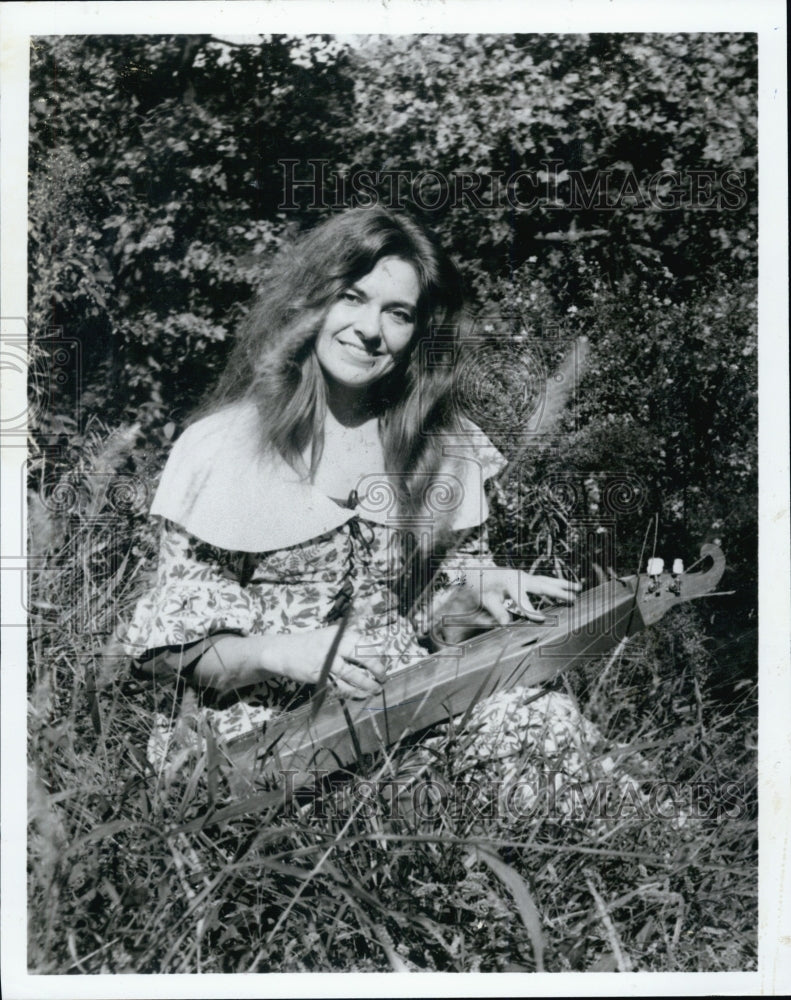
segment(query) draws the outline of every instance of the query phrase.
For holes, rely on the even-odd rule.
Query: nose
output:
[[[381,340],[381,322],[379,310],[375,303],[371,302],[363,306],[359,309],[355,318],[354,326],[355,332],[367,342],[377,342]]]

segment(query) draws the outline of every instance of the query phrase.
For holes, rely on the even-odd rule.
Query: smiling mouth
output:
[[[355,343],[342,340],[339,340],[338,342],[359,357],[373,363],[382,355],[378,353],[374,353],[368,350],[364,347]]]

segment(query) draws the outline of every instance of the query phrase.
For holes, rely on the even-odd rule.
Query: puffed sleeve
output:
[[[250,558],[247,554],[230,552],[201,541],[173,522],[163,521],[155,584],[138,602],[131,621],[125,630],[123,642],[126,653],[138,661],[149,659],[153,653],[164,649],[183,650],[194,646],[193,663],[205,648],[205,641],[218,634],[228,633],[245,635],[256,629],[256,607],[250,593],[242,584]]]

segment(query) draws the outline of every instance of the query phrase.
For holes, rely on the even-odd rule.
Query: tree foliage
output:
[[[369,46],[378,58],[363,59],[355,80],[357,145],[350,145],[350,167],[371,169],[434,170],[445,177],[464,172],[513,178],[522,170],[546,178],[538,188],[517,184],[516,204],[538,192],[540,202],[527,211],[503,201],[484,211],[469,202],[431,214],[454,247],[475,267],[501,274],[535,253],[557,267],[547,246],[547,235],[571,229],[605,231],[585,243],[604,272],[618,278],[629,274],[640,259],[659,270],[667,265],[678,279],[700,278],[701,266],[723,267],[736,275],[754,257],[756,121],[755,38],[729,35],[627,35],[428,36],[378,39]],[[695,200],[716,205],[725,170],[743,174],[744,199],[725,197],[719,210],[680,205],[675,210],[659,211],[656,204],[673,204],[670,175],[665,175],[652,199],[649,182],[662,170],[685,176],[701,171],[715,172],[718,179],[705,186],[711,196]]]
[[[341,102],[346,83],[336,73],[329,84],[321,50],[301,50],[298,63],[290,41],[278,35],[257,46],[230,46],[206,37],[62,38],[37,42],[32,73],[31,190],[32,323],[35,333],[54,323],[81,338],[86,375],[85,389],[103,410],[108,404],[117,417],[145,414],[155,422],[190,403],[222,363],[229,334],[289,221],[277,211],[277,158],[334,154],[334,147],[309,127],[320,118],[332,123],[334,94]]]
[[[31,69],[31,325],[36,338],[55,325],[80,341],[83,414],[136,423],[162,445],[164,427],[171,435],[222,366],[236,324],[281,240],[350,200],[402,201],[437,230],[465,270],[474,307],[494,317],[491,334],[509,345],[521,329],[534,338],[587,336],[593,349],[574,415],[548,463],[588,471],[618,462],[643,476],[668,533],[685,544],[709,530],[740,541],[733,556],[742,567],[754,561],[756,382],[754,287],[756,256],[756,37],[749,34],[369,36],[341,41],[327,36],[263,36],[253,45],[206,36],[37,38]],[[321,176],[324,187],[297,187],[286,210],[284,159],[299,179]],[[52,422],[69,427],[66,393],[52,400]],[[349,183],[367,170],[367,195]]]

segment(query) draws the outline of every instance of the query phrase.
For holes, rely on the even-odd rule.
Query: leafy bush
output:
[[[533,172],[539,188],[524,182],[514,205],[484,182],[477,207],[471,198],[443,198],[436,178],[419,200],[439,207],[425,213],[469,266],[471,281],[479,280],[479,270],[502,276],[534,254],[561,282],[569,279],[561,258],[563,236],[575,243],[583,238],[601,272],[618,281],[643,261],[666,267],[691,289],[710,265],[737,279],[755,265],[756,37],[721,34],[609,35],[542,35],[453,35],[375,38],[356,53],[355,143],[344,162],[348,169],[434,171],[445,178],[463,172],[512,178],[520,171]],[[660,197],[649,197],[650,179],[662,171],[716,171],[709,201],[715,206],[725,170],[742,172],[743,197],[727,198],[712,212],[688,203],[664,212],[657,205],[674,203],[657,180]],[[597,179],[612,193],[610,198],[589,197]],[[536,192],[536,204],[521,209]]]
[[[294,54],[294,41],[277,35],[258,46],[233,47],[208,37],[128,37],[39,39],[34,47],[31,74],[31,328],[38,337],[50,325],[62,326],[81,341],[86,392],[104,387],[93,404],[106,417],[162,424],[189,411],[224,361],[227,339],[289,222],[277,208],[282,183],[276,158],[335,152],[309,129],[318,116],[332,124],[334,97],[342,102],[345,84],[323,59],[324,49]]]
[[[677,298],[741,280],[755,271],[755,37],[740,35],[626,35],[371,36],[352,45],[327,38],[267,36],[257,45],[235,45],[207,36],[39,38],[33,46],[31,70],[31,326],[35,337],[58,325],[82,342],[85,388],[91,405],[114,418],[162,423],[182,417],[224,362],[228,339],[270,256],[290,229],[312,223],[338,203],[337,176],[357,170],[395,170],[436,175],[542,173],[542,159],[554,160],[553,181],[530,211],[514,210],[502,191],[489,208],[462,196],[424,214],[463,263],[479,304],[486,304],[491,278],[509,280],[515,268],[535,256],[537,276],[561,312],[585,306],[587,285],[580,261],[620,291],[637,277],[651,292],[675,281]],[[603,209],[570,191],[577,179],[608,178],[617,195],[632,176],[642,190],[660,170],[715,171],[709,209],[686,203],[667,211],[623,197],[616,209]],[[300,210],[284,211],[284,158],[297,161],[299,179],[312,176],[311,159],[326,162],[324,193],[303,187],[294,194]],[[722,193],[725,171],[741,172],[738,197]],[[388,198],[392,179],[382,178],[377,196]],[[411,206],[419,213],[428,191]]]

